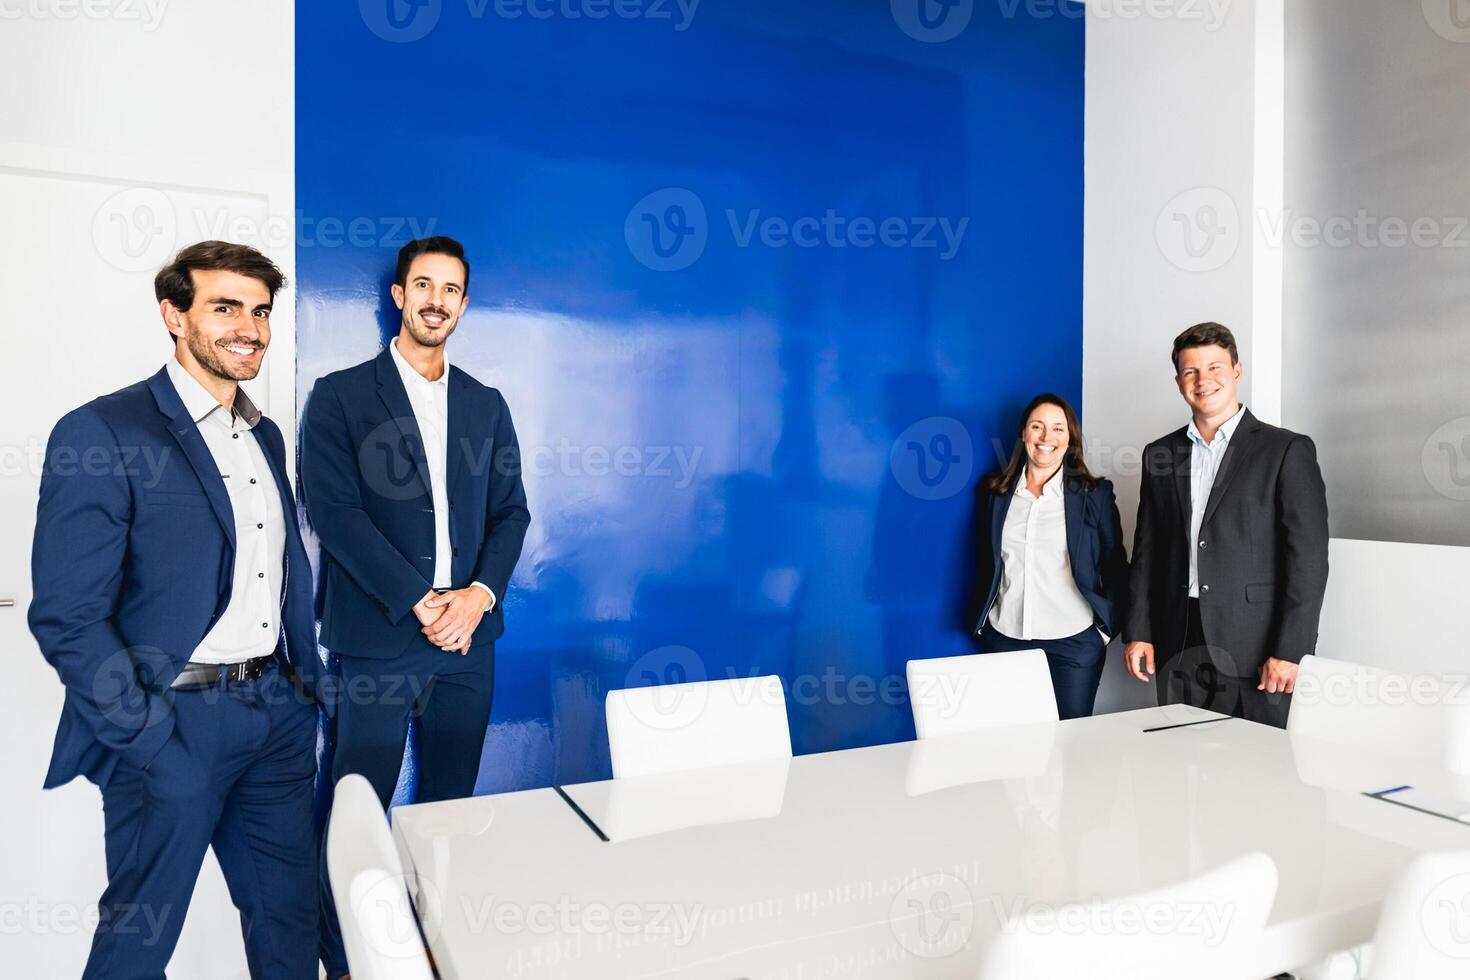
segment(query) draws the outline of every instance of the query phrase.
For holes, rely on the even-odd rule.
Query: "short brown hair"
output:
[[[189,245],[178,252],[173,261],[158,272],[154,282],[156,300],[161,302],[167,298],[176,308],[186,311],[192,307],[195,293],[192,270],[217,271],[228,271],[259,280],[267,286],[273,302],[276,293],[287,284],[285,276],[269,258],[251,246],[214,240]]]
[[[1238,346],[1232,332],[1222,324],[1215,322],[1204,322],[1190,327],[1176,337],[1173,344],[1172,360],[1177,373],[1180,353],[1187,349],[1209,346],[1218,346],[1229,352],[1232,366],[1239,362]]]

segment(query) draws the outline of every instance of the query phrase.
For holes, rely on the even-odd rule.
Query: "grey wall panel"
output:
[[[1334,537],[1470,546],[1470,0],[1290,0],[1287,5],[1286,216],[1257,216],[1269,235],[1281,235],[1285,245],[1284,424],[1316,438],[1327,484]]]

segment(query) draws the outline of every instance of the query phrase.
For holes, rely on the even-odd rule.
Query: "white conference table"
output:
[[[436,964],[445,978],[676,977],[680,978],[975,977],[983,947],[1010,915],[1035,907],[1122,897],[1185,879],[1253,850],[1264,851],[1278,866],[1280,884],[1254,973],[1266,977],[1370,940],[1380,903],[1394,875],[1419,851],[1470,848],[1470,827],[1362,795],[1407,783],[1467,800],[1470,780],[1409,762],[1289,736],[1286,732],[1185,707],[1168,707],[751,764],[401,807],[393,811],[394,832]]]

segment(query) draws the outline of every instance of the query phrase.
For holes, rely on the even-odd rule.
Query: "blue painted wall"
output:
[[[974,491],[1030,395],[1049,388],[1080,402],[1083,82],[1084,32],[1077,8],[921,0],[822,0],[807,3],[556,0],[367,0],[297,6],[298,381],[301,401],[321,374],[371,357],[397,326],[387,288],[397,247],[424,231],[462,239],[473,261],[470,310],[449,346],[451,360],[507,395],[524,448],[533,526],[506,605],[508,631],[497,650],[495,702],[478,792],[494,792],[609,776],[602,698],[606,690],[669,680],[779,672],[787,685],[795,750],[806,753],[913,737],[902,677],[907,659],[970,651],[964,626]]]

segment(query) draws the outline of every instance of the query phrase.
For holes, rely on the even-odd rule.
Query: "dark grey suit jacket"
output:
[[[1192,446],[1184,427],[1146,446],[1124,634],[1125,642],[1153,642],[1157,663],[1165,662],[1183,650],[1186,633],[1190,545],[1198,545],[1201,620],[1212,659],[1227,676],[1253,677],[1269,657],[1295,662],[1314,652],[1328,572],[1328,518],[1325,488],[1311,438],[1258,421],[1247,409],[1224,455],[1209,498],[1198,543],[1189,541],[1191,505],[1190,473]]]

